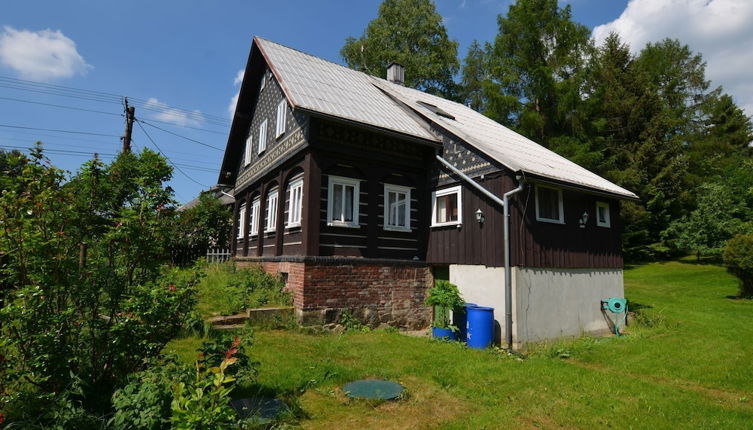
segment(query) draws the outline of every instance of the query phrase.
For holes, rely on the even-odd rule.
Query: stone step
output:
[[[242,327],[247,322],[253,325],[263,325],[267,324],[276,325],[283,325],[288,321],[293,318],[294,312],[294,307],[266,307],[260,308],[248,309],[246,312],[233,315],[212,317],[208,320],[214,328],[219,329],[226,326],[236,328],[238,326]]]
[[[245,326],[245,324],[230,324],[226,325],[213,325],[213,329],[216,330],[234,330],[243,329]]]
[[[231,315],[225,316],[218,316],[210,318],[209,321],[212,326],[230,325],[237,324],[243,324],[248,318],[248,313],[242,313],[240,314]]]

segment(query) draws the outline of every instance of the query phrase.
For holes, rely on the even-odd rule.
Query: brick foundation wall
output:
[[[288,273],[287,287],[294,295],[294,304],[299,322],[305,325],[314,325],[336,323],[343,311],[349,311],[364,323],[372,327],[384,324],[400,328],[419,329],[429,327],[431,316],[431,309],[424,305],[425,295],[434,281],[428,266],[409,262],[340,258],[336,259],[302,259],[298,261],[270,261],[263,259],[238,259],[239,266],[258,264],[266,271],[273,274]]]

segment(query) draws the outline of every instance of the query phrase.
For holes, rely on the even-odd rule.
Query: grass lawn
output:
[[[236,397],[260,391],[282,396],[296,405],[298,426],[315,429],[352,428],[444,428],[448,429],[545,428],[753,428],[753,301],[728,298],[737,292],[736,282],[718,266],[673,262],[639,266],[625,271],[626,295],[640,314],[641,325],[631,324],[626,337],[585,338],[538,346],[526,360],[491,351],[468,350],[459,346],[390,332],[355,333],[340,335],[309,335],[294,331],[257,331],[250,355],[261,362],[257,387],[238,387]],[[344,399],[339,387],[352,380],[373,377],[399,380],[409,391],[406,400],[376,404]],[[188,338],[174,341],[169,348],[191,361],[198,339]]]

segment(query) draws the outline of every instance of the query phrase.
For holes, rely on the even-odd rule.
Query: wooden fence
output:
[[[228,248],[211,248],[206,250],[206,261],[210,263],[217,263],[224,262],[229,260],[231,256],[231,250]]]

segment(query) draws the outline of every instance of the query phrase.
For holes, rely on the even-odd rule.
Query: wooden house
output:
[[[234,256],[240,264],[259,263],[269,272],[282,274],[294,295],[295,310],[302,324],[332,323],[347,309],[370,325],[387,324],[411,328],[427,327],[431,311],[422,303],[435,278],[445,278],[458,285],[466,301],[494,307],[500,336],[512,344],[608,329],[599,301],[623,295],[619,200],[638,197],[465,106],[403,86],[403,68],[391,64],[386,81],[257,37],[253,41],[219,177],[236,198]]]

